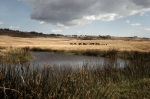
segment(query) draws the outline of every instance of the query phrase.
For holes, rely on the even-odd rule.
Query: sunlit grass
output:
[[[32,48],[34,47],[45,48],[56,50],[91,50],[95,49],[100,50],[106,50],[106,51],[113,48],[117,49],[118,51],[122,51],[126,50],[129,51],[133,50],[134,51],[138,51],[145,52],[150,51],[150,40],[147,40],[137,41],[134,39],[132,39],[128,41],[123,40],[119,39],[105,40],[82,40],[75,38],[68,38],[66,37],[62,38],[46,37],[48,38],[43,37],[27,38],[19,37],[1,36],[0,37],[0,46],[3,47],[13,46],[14,47],[26,47],[28,46]],[[78,42],[79,43],[98,43],[103,44],[101,45],[78,45]],[[76,43],[77,45],[70,45],[70,43]],[[103,45],[104,44],[108,44],[107,45]]]
[[[0,61],[6,63],[13,63],[24,62],[30,60],[32,58],[34,58],[30,55],[29,50],[24,49],[20,48],[16,48],[8,47],[7,48],[3,48],[0,52]]]

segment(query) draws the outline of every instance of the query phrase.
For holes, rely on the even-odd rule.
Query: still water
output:
[[[107,58],[101,57],[88,56],[78,55],[71,55],[59,54],[48,52],[30,52],[34,57],[35,58],[30,61],[30,64],[33,64],[35,68],[36,66],[41,67],[45,65],[56,66],[70,66],[75,68],[77,67],[81,67],[85,64],[92,67],[97,66],[111,65],[122,67],[127,63],[127,61],[123,59],[118,58],[116,59]]]

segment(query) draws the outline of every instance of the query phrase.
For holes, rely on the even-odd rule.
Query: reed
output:
[[[31,51],[45,52],[49,52],[60,53],[67,54],[80,55],[95,56],[104,57],[108,57],[112,58],[113,57],[117,57],[118,51],[115,49],[110,49],[107,51],[96,49],[89,50],[91,49],[83,50],[58,50],[47,48],[33,47],[29,48],[31,47],[23,47],[23,49],[27,49]]]
[[[146,52],[134,51],[130,50],[132,51],[120,51],[114,48],[112,48],[108,50],[91,49],[83,50],[59,50],[47,48],[35,47],[25,47],[21,48],[29,51],[47,52],[60,53],[64,54],[79,55],[94,56],[101,57],[116,58],[132,59],[139,58],[137,57],[144,58],[149,58],[150,54],[150,52]]]
[[[30,55],[29,50],[22,48],[16,48],[8,47],[6,48],[2,48],[4,49],[0,51],[0,62],[9,63],[13,63],[24,62],[30,60],[32,58],[34,58]]]
[[[0,95],[1,99],[8,99],[12,98],[16,99],[18,98],[25,99],[37,99],[41,98],[46,99],[92,99],[114,99],[112,98],[135,99],[139,98],[142,99],[149,99],[150,97],[150,52],[126,51],[120,52],[114,49],[110,49],[109,51],[91,50],[77,51],[74,50],[70,51],[63,51],[47,50],[58,53],[75,53],[85,55],[100,56],[111,57],[111,60],[106,60],[104,65],[92,67],[88,62],[83,64],[81,68],[74,69],[70,66],[62,67],[53,66],[46,64],[42,67],[35,67],[34,64],[27,63],[23,65],[23,62],[31,58],[29,51],[32,50],[28,47],[17,49],[11,47],[6,50],[1,51],[0,72]],[[128,63],[123,67],[119,67],[115,62],[116,57],[123,57],[128,58]],[[38,48],[33,51],[37,50]],[[42,51],[44,50],[39,50]]]
[[[68,98],[75,99],[115,99],[119,98],[128,99],[138,99],[136,98],[145,99],[149,99],[150,97],[150,61],[142,58],[141,54],[138,54],[139,56],[134,57],[130,62],[123,67],[121,68],[116,65],[115,66],[113,62],[106,61],[106,62],[107,63],[102,66],[98,66],[94,67],[90,66],[89,65],[88,63],[84,63],[82,67],[75,70],[74,70],[70,67],[65,68],[63,67],[57,68],[59,67],[48,65],[48,64],[43,66],[43,68],[37,67],[32,66],[30,63],[25,65],[20,64],[19,66],[11,64],[5,63],[1,63],[0,66],[0,97],[3,99],[8,99],[12,98],[17,99],[17,98],[38,99],[40,98],[45,99],[70,99]]]

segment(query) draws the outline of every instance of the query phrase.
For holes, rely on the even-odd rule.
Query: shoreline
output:
[[[117,58],[128,59],[132,59],[138,56],[141,57],[146,58],[144,57],[149,58],[148,56],[150,56],[150,51],[145,52],[137,51],[132,51],[134,50],[128,51],[120,51],[116,49],[113,48],[108,50],[91,49],[83,50],[64,50],[52,49],[48,48],[34,47],[16,47],[18,48],[14,47],[16,48],[12,47],[1,47],[0,49],[10,49],[8,48],[12,49],[16,49],[23,50],[25,52],[33,51],[38,52],[50,52],[58,54],[56,53],[58,53],[70,55],[77,55],[92,56],[100,57],[113,58]]]

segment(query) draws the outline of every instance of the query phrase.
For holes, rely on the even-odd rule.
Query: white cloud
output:
[[[21,27],[17,26],[10,26],[10,29],[19,29]]]
[[[5,24],[2,22],[0,22],[0,25]]]
[[[130,23],[129,19],[128,21],[127,19],[126,23]]]
[[[144,16],[145,14],[145,12],[141,12],[140,15],[140,16]]]
[[[40,21],[40,24],[46,24],[46,22],[42,21]]]
[[[150,31],[150,28],[142,27],[140,28],[146,31]]]
[[[138,13],[142,15],[147,12],[150,11],[150,0],[44,0],[44,3],[43,0],[24,0],[32,7],[32,11],[30,15],[31,19],[42,21],[56,25],[60,27],[67,27],[77,25],[83,25],[88,24],[95,20],[110,21],[112,21],[119,18],[122,18],[133,15],[138,14]]]
[[[89,20],[96,20],[96,17],[93,15],[89,16],[85,16],[84,19]]]
[[[57,24],[58,27],[67,29],[70,28],[62,24],[58,23]]]
[[[125,22],[132,26],[140,26],[142,24],[138,23],[132,23],[128,20]]]
[[[134,23],[130,25],[134,26],[140,26],[142,24],[138,23]]]
[[[114,13],[109,13],[111,14],[103,14],[98,16],[97,19],[105,21],[111,21],[116,19],[118,15]]]
[[[140,16],[147,16],[146,13],[149,12],[150,12],[150,8],[146,9],[145,8],[142,12],[141,10]]]
[[[138,23],[132,23],[128,20],[125,22],[129,24],[129,25],[136,26],[140,26],[142,24]]]
[[[51,30],[52,33],[55,33],[62,32],[62,30]]]
[[[92,20],[88,20],[84,18],[86,17],[81,18],[83,19],[78,19],[72,20],[71,24],[82,26],[83,25],[88,24],[92,22]]]

